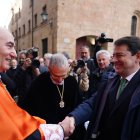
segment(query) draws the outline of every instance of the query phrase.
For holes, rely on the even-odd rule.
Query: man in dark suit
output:
[[[101,87],[102,83],[107,82],[110,77],[114,77],[115,73],[116,74],[113,66],[110,62],[111,58],[111,56],[109,52],[110,51],[105,50],[101,50],[96,53],[96,58],[98,66],[98,68],[97,68],[93,71],[89,77],[89,87],[88,92],[86,96],[88,98],[92,96],[92,94],[93,94]]]
[[[109,79],[108,83],[104,85],[98,92],[98,93],[93,96],[84,102],[80,105],[72,112],[60,123],[63,127],[65,132],[65,136],[69,136],[74,130],[75,126],[85,122],[85,121],[90,120],[85,138],[85,140],[105,140],[103,139],[112,140],[140,140],[140,83],[140,64],[139,66],[140,60],[140,38],[132,36],[126,36],[128,37],[123,37],[115,41],[114,45],[113,60],[115,70],[117,75],[111,79]],[[121,83],[122,79],[126,79],[122,81],[127,81],[124,88],[120,94]]]

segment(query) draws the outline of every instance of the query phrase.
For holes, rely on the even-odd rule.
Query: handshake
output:
[[[64,136],[65,138],[64,137],[65,140],[69,138],[70,135],[72,135],[75,129],[75,121],[74,117],[70,117],[66,116],[64,120],[61,122],[59,122],[59,125],[61,125],[64,131]]]
[[[60,121],[58,125],[56,124],[40,124],[39,129],[39,131],[40,129],[42,133],[43,131],[44,140],[59,140],[68,139],[70,135],[74,132],[75,128],[75,121],[73,117],[69,117],[67,116],[61,123]]]
[[[64,136],[63,128],[59,125],[55,124],[40,124],[39,130],[40,128],[42,133],[43,131],[44,140],[63,140]]]

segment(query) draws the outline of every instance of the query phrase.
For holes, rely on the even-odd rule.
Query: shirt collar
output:
[[[139,69],[137,70],[133,73],[125,78],[126,80],[127,78],[128,82],[130,81],[137,72]]]

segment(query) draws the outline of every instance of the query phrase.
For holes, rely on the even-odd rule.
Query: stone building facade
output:
[[[15,36],[17,46],[17,50],[25,48],[25,49],[30,48],[34,46],[39,48],[39,53],[41,56],[46,52],[50,52],[52,53],[65,51],[69,54],[71,58],[79,58],[79,51],[81,46],[86,44],[90,46],[92,51],[94,47],[94,42],[97,36],[99,36],[102,32],[106,33],[107,37],[112,38],[115,40],[123,36],[129,35],[133,35],[140,36],[140,0],[97,0],[99,1],[91,0],[21,0],[21,7],[18,6],[12,7],[13,16],[10,23],[9,27]],[[48,16],[47,20],[43,21],[41,15],[42,12],[47,12]],[[107,43],[107,49],[112,52],[113,43]],[[13,11],[17,7],[18,12]]]

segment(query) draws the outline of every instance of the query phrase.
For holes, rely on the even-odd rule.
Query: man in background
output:
[[[49,72],[44,73],[38,76],[32,83],[28,93],[26,97],[20,106],[31,114],[37,116],[38,116],[44,119],[49,123],[53,123],[54,124],[58,123],[64,119],[66,115],[74,109],[80,102],[81,101],[78,88],[78,84],[76,80],[73,76],[68,76],[69,66],[69,64],[67,58],[62,54],[56,53],[58,54],[53,54],[50,60],[49,65]],[[78,139],[82,134],[83,133],[79,133],[72,139],[74,140]]]
[[[89,75],[92,71],[93,73],[93,71],[96,67],[95,66],[94,61],[91,57],[90,59],[90,51],[88,46],[82,46],[81,49],[81,56],[80,60],[83,60],[87,65],[88,70],[89,68]]]
[[[115,75],[115,71],[112,64],[111,63],[111,56],[109,52],[110,51],[105,50],[101,50],[96,53],[96,58],[98,66],[98,68],[97,68],[90,74],[89,79],[89,88],[87,96],[89,98],[93,94],[98,91],[102,84],[105,84],[103,83],[107,82],[107,80]]]

